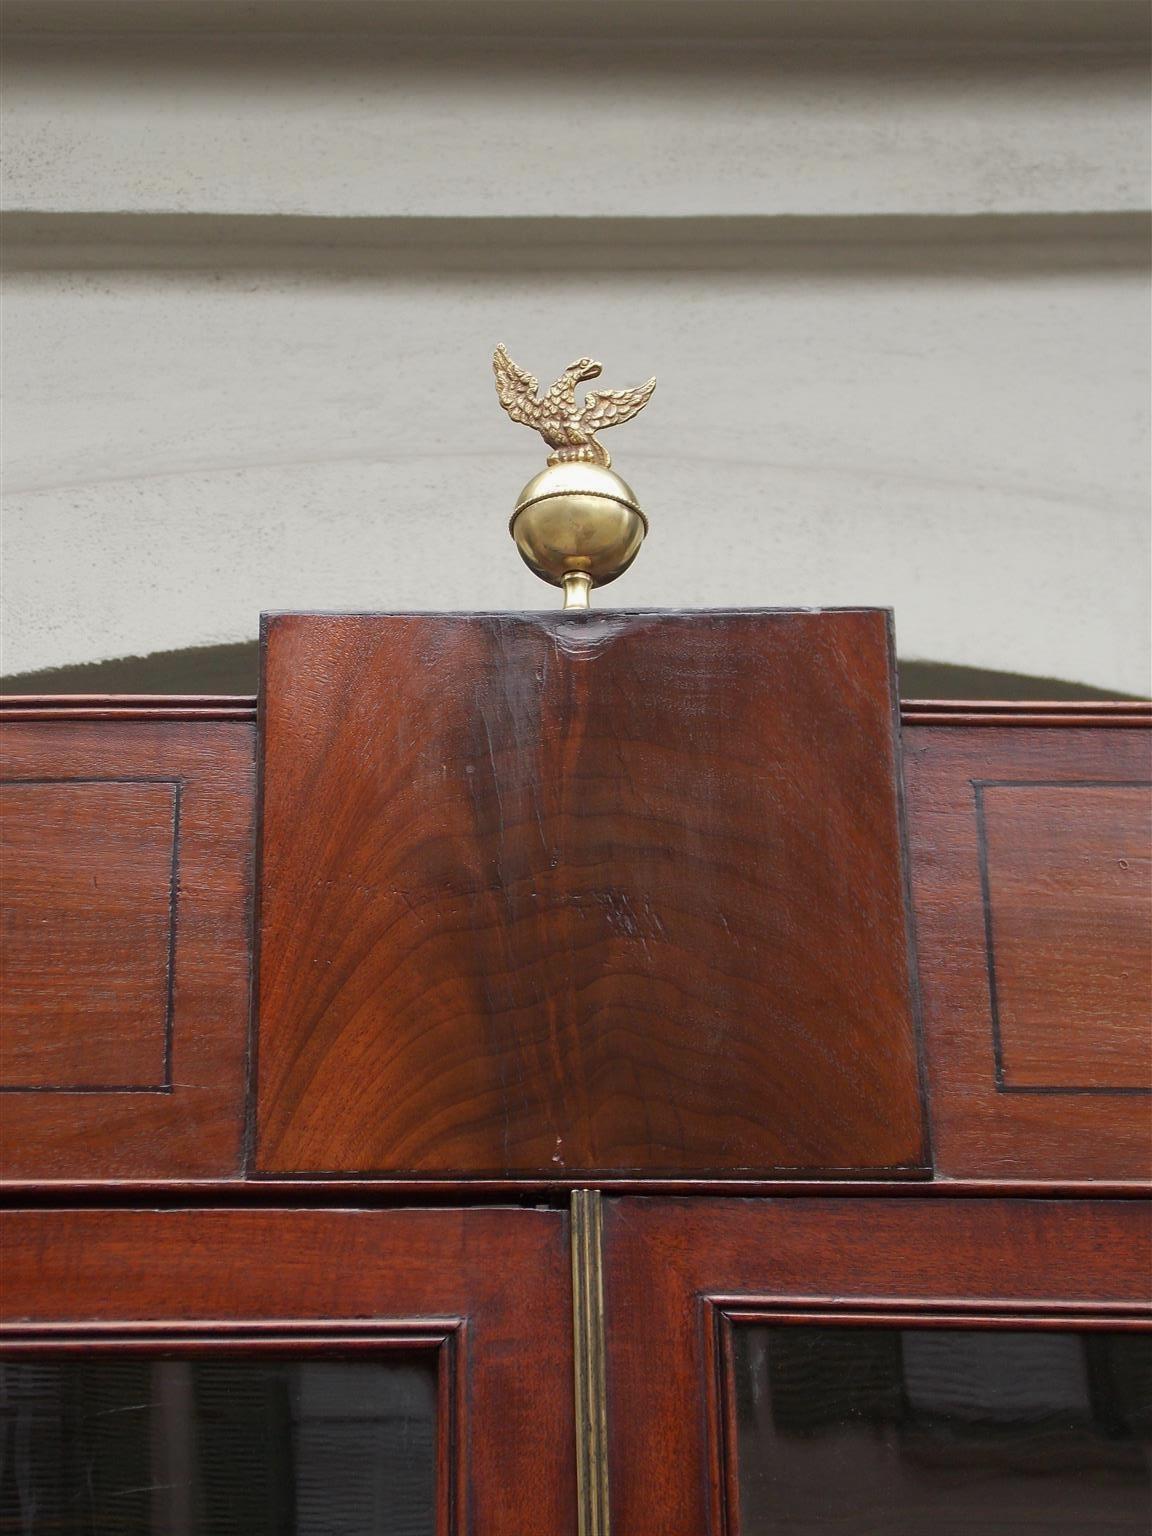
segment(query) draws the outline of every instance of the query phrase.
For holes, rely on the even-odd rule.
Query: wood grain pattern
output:
[[[1152,1211],[1147,1202],[948,1201],[913,1199],[747,1201],[622,1199],[605,1203],[605,1298],[610,1319],[608,1367],[613,1536],[694,1536],[722,1530],[726,1468],[721,1451],[724,1410],[716,1323],[724,1316],[766,1311],[878,1313],[884,1303],[896,1303],[905,1316],[999,1315],[1025,1327],[1030,1312],[1063,1313],[1075,1327],[1087,1316],[1121,1327],[1140,1315],[1148,1327],[1148,1276],[1152,1269]]]
[[[254,788],[254,730],[245,723],[124,722],[6,723],[0,731],[0,775],[21,811],[5,824],[14,841],[5,864],[5,900],[17,902],[17,943],[4,1042],[10,1070],[38,1079],[19,1088],[10,1076],[0,1115],[0,1168],[6,1178],[232,1177],[240,1172],[243,1138]],[[58,780],[49,796],[37,789],[34,817],[27,806],[28,780]],[[164,1004],[170,987],[171,1004],[166,1033]]]
[[[1094,709],[1091,726],[1054,728],[1042,706],[1026,706],[1037,727],[1002,723],[969,704],[963,725],[948,725],[950,705],[908,704],[933,724],[905,727],[911,846],[939,1170],[947,1180],[989,1179],[1007,1183],[1147,1180],[1152,1169],[1152,1106],[1139,1091],[1149,1031],[1140,1028],[1140,935],[1126,894],[1142,865],[1114,841],[1128,827],[1132,795],[1102,802],[1100,784],[1149,774],[1149,735],[1123,722],[1150,715],[1135,705],[1111,716]],[[176,1095],[189,1088],[179,1115],[164,1095],[4,1094],[0,1119],[3,1177],[18,1183],[46,1179],[82,1191],[103,1178],[126,1190],[133,1180],[187,1187],[237,1175],[244,1026],[243,999],[253,784],[251,735],[244,723],[178,719],[184,707],[216,709],[216,700],[50,700],[72,720],[5,725],[1,733],[16,777],[183,776],[192,786],[195,898],[188,911],[216,941],[180,972],[182,1060]],[[993,935],[998,974],[1008,982],[1008,1084],[1025,1092],[998,1091],[986,916],[982,908],[975,780],[1027,780],[1029,787],[984,789],[998,930]],[[3,1068],[32,1086],[46,1023],[61,1021],[55,1052],[85,1040],[49,1010],[35,1035],[4,1036]],[[551,1166],[514,1174],[508,1182],[529,1190],[566,1173],[572,1182],[606,1181],[618,1189],[642,1187],[641,1174],[629,1167],[561,1173]],[[700,1190],[771,1182],[732,1165],[732,1171],[684,1169],[670,1187]],[[62,1068],[91,1077],[112,1059],[85,1045]],[[146,1038],[131,1027],[103,1038],[127,1066],[126,1049]],[[1053,912],[1078,935],[1072,944],[1046,936],[1044,911]],[[128,953],[124,930],[99,934],[98,951]],[[453,1187],[451,1171],[417,1174],[421,1189]],[[139,969],[104,979],[128,998]],[[326,1186],[317,1180],[297,1184],[299,1198],[320,1198]],[[1111,867],[1099,857],[1105,824],[1113,825]],[[1054,822],[1045,795],[1089,797],[1065,802]],[[507,1173],[471,1176],[483,1187],[499,1188]],[[151,713],[139,720],[113,707],[120,701]],[[386,1171],[380,1184],[395,1187],[411,1175]],[[74,952],[77,979],[95,951]],[[115,849],[117,817],[108,816],[109,854]],[[1099,922],[1097,896],[1107,896],[1108,923]],[[1129,951],[1131,966],[1113,964],[1118,948]],[[1088,877],[1083,904],[1073,876]],[[197,974],[210,990],[196,1004]],[[358,1188],[372,1189],[372,1171]]]
[[[1077,785],[981,784],[978,801],[984,842],[984,898],[1000,1084],[1009,1088],[1152,1088],[1152,782],[1142,785],[1078,781]]]
[[[455,1490],[455,1509],[443,1499],[439,1529],[496,1536],[576,1536],[567,1218],[561,1212],[448,1209],[372,1211],[12,1211],[0,1217],[5,1282],[0,1295],[0,1349],[46,1357],[63,1348],[177,1348],[274,1349],[283,1355],[352,1350],[365,1358],[399,1345],[419,1348],[451,1341],[457,1390],[440,1398],[441,1422],[453,1415],[451,1443],[440,1466],[442,1489]]]
[[[883,611],[561,616],[276,616],[266,625],[257,1167],[264,1172],[320,1171],[566,1177],[602,1170],[674,1175],[714,1170],[736,1177],[789,1168],[921,1170],[924,1162],[898,815],[891,649]]]
[[[904,730],[904,755],[923,1014],[937,1172],[945,1177],[1148,1179],[1152,1171],[1152,1100],[1139,1080],[1146,1063],[1148,1016],[1143,997],[1149,943],[1139,887],[1148,854],[1135,829],[1145,789],[1116,796],[1115,785],[1137,786],[1152,779],[1152,737],[1146,730],[1089,728],[1076,730],[912,727]],[[1000,1019],[1004,1055],[999,1070],[993,994],[1008,1010]],[[981,838],[981,801],[988,837]]]
[[[0,1086],[46,1090],[106,1087],[163,1088],[169,1081],[168,1050],[180,785],[174,782],[116,781],[62,783],[27,780],[0,784]]]

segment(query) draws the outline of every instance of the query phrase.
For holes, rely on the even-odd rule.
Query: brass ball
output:
[[[565,586],[565,576],[582,572],[597,588],[619,577],[635,559],[649,527],[630,486],[611,470],[593,462],[573,461],[550,465],[526,484],[520,494],[509,527],[523,560],[540,578],[556,586]]]

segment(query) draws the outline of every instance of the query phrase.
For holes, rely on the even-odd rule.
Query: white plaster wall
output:
[[[4,112],[10,204],[31,209],[362,215],[612,216],[954,212],[1058,212],[1146,207],[1149,130],[1143,61],[1135,57],[1038,50],[1018,59],[907,46],[865,51],[831,36],[797,50],[762,39],[600,45],[586,38],[535,50],[514,39],[438,35],[420,47],[368,34],[357,48],[345,37],[230,38],[227,47],[195,41],[150,51],[146,38],[129,51],[82,33],[70,48],[12,49]]]
[[[402,46],[345,6],[325,33],[307,8],[284,8],[295,26],[237,39],[217,8],[178,7],[174,33],[141,8],[25,7],[8,98],[9,273],[5,303],[5,672],[250,637],[262,607],[549,607],[554,597],[519,565],[505,527],[515,492],[543,460],[536,441],[498,412],[487,360],[498,339],[544,380],[583,350],[603,357],[608,387],[659,375],[649,411],[606,440],[652,516],[652,534],[635,568],[600,600],[607,606],[891,603],[902,655],[1053,676],[1134,693],[1149,687],[1147,246],[1136,212],[1149,199],[1144,83],[1129,24],[1083,37],[1041,26],[949,42],[955,7],[930,6],[916,47],[891,7],[863,7],[867,47],[836,29],[773,40],[784,10],[754,3],[699,39],[700,7],[661,8],[658,57],[629,37],[575,47],[530,75],[523,45],[461,47],[458,8],[433,4]]]

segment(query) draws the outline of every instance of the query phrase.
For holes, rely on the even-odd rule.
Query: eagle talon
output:
[[[595,442],[574,447],[560,447],[549,455],[547,461],[549,465],[577,462],[596,463],[605,468],[611,468],[611,456],[601,444]]]

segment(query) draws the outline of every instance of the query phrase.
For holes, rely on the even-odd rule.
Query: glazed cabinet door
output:
[[[853,1200],[677,1201],[644,1199],[608,1202],[604,1217],[609,1456],[616,1536],[978,1536],[1145,1536],[1152,1513],[1152,1333],[1147,1304],[1152,1263],[1145,1203],[866,1197]]]
[[[0,1362],[0,1532],[31,1536],[93,1536],[111,1531],[149,1536],[444,1536],[448,1533],[575,1533],[568,1219],[557,1212],[497,1210],[216,1210],[17,1211],[4,1215],[3,1353]]]

